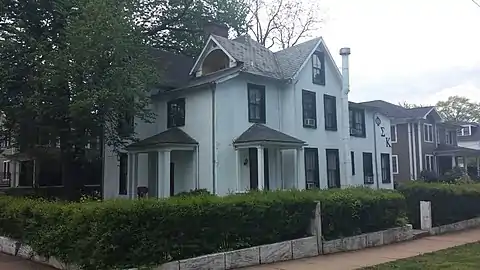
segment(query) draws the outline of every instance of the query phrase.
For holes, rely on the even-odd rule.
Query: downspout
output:
[[[419,172],[420,174],[423,170],[423,161],[422,144],[421,127],[421,123],[419,120],[418,125],[418,141],[419,159]]]
[[[349,90],[349,62],[350,48],[340,48],[340,54],[342,57],[342,90],[341,94],[342,112],[342,143],[344,147],[344,164],[343,169],[345,177],[345,186],[349,186],[352,184],[351,167],[350,142],[349,110],[348,96]]]
[[[376,132],[376,126],[375,119],[378,114],[377,112],[373,114],[372,122],[373,124],[373,129],[374,153],[375,171],[376,183],[377,189],[380,189],[379,179],[378,168],[378,156]]]
[[[216,103],[215,96],[216,89],[216,85],[212,83],[210,85],[212,92],[212,109],[211,107],[212,117],[211,119],[212,123],[212,175],[212,193],[216,195],[217,193],[216,169],[216,118],[215,116],[216,112],[215,107]]]
[[[418,179],[417,178],[417,158],[416,143],[415,128],[414,123],[410,123],[412,132],[412,142],[413,158],[414,180]]]
[[[408,129],[407,138],[408,136],[408,145],[409,163],[409,174],[410,180],[413,180],[414,178],[413,172],[412,157],[412,137],[411,139],[412,132],[410,123],[407,123]],[[398,161],[396,162],[398,163]],[[398,166],[398,164],[396,165]],[[397,139],[398,141],[398,138]]]

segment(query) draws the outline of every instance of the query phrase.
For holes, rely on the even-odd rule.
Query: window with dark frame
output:
[[[364,184],[372,184],[374,183],[373,166],[373,157],[372,153],[363,152],[363,166],[364,180]]]
[[[266,111],[265,106],[266,108],[265,95],[265,86],[252,84],[248,84],[248,106],[249,122],[254,123],[266,123]]]
[[[396,143],[397,141],[397,125],[391,125],[391,141],[392,143]]]
[[[360,137],[366,137],[365,126],[365,113],[363,109],[351,108],[349,110],[350,134],[351,136]]]
[[[325,73],[325,56],[324,52],[316,51],[312,56],[312,82],[315,84],[320,85],[324,85],[326,84]]]
[[[382,183],[386,184],[387,183],[391,183],[391,173],[390,164],[390,155],[385,153],[382,153],[381,156],[381,165],[382,179]]]
[[[185,126],[185,98],[177,98],[179,99],[172,100],[167,103],[167,128],[180,127]]]
[[[351,151],[351,163],[352,171],[352,175],[355,175],[355,156],[354,151]]]
[[[337,131],[337,123],[336,102],[336,97],[327,95],[324,95],[324,108],[325,128],[326,130],[335,131]]]
[[[10,168],[10,161],[4,161],[3,164],[3,180],[9,180],[11,179]]]
[[[432,155],[427,155],[429,154],[425,155],[425,170],[430,171],[434,171],[434,156]]]
[[[133,133],[134,131],[135,125],[134,120],[134,116],[132,112],[125,111],[119,116],[117,126],[117,131],[120,137],[126,137]]]
[[[119,194],[122,195],[127,195],[127,188],[128,168],[128,154],[124,153],[120,153],[119,156]]]
[[[340,188],[341,186],[340,179],[339,150],[337,149],[326,149],[327,169],[327,178],[328,188]]]
[[[310,128],[317,128],[317,122],[316,101],[316,93],[311,91],[303,90],[302,91],[302,99],[303,121],[303,127]]]
[[[398,168],[398,155],[392,155],[392,172],[393,174],[397,174],[399,173]]]
[[[316,148],[305,148],[304,150],[305,162],[305,171],[306,189],[320,188],[319,175],[318,149]]]

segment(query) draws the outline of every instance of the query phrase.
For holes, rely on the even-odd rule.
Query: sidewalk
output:
[[[23,259],[19,257],[16,257],[0,253],[0,270],[54,270],[54,268],[52,268]]]
[[[416,240],[395,244],[367,249],[351,252],[340,253],[290,261],[266,265],[244,268],[250,270],[316,270],[320,269],[325,270],[345,270],[356,269],[366,267],[415,256],[452,247],[480,241],[480,228],[438,236],[429,236]]]

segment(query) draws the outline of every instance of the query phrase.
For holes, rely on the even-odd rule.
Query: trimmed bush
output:
[[[454,223],[460,221],[474,218],[480,216],[480,184],[457,184],[435,183],[409,182],[399,186],[398,190],[406,196],[408,218],[416,228],[420,228],[420,210],[419,201],[431,201],[432,213],[432,225],[437,226]]]
[[[402,195],[393,191],[376,191],[356,188],[344,190],[253,192],[246,194],[219,197],[207,195],[173,197],[167,200],[144,199],[135,201],[125,200],[116,200],[100,202],[68,203],[60,203],[9,197],[0,197],[0,234],[12,237],[30,245],[42,255],[54,256],[63,261],[80,265],[87,269],[108,269],[158,265],[169,261],[305,237],[308,232],[317,200],[322,201],[323,232],[325,238],[329,239],[385,229],[401,225],[405,222],[405,202]]]

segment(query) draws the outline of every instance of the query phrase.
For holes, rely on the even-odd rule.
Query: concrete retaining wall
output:
[[[443,234],[451,232],[459,231],[480,226],[480,218],[473,218],[475,219],[471,219],[458,222],[450,224],[440,226],[431,228],[431,229],[427,231],[432,235],[436,235]]]

